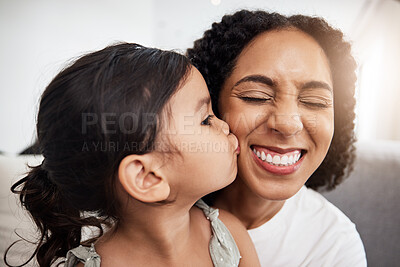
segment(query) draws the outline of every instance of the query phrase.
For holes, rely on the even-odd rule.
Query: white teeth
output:
[[[288,163],[289,165],[293,164],[293,162],[294,160],[292,155],[290,155],[288,159]]]
[[[267,154],[266,160],[268,163],[272,163],[273,161],[272,156],[269,154]]]
[[[281,157],[280,164],[283,164],[284,165],[288,163],[288,156],[287,155],[283,155],[285,156]]]
[[[279,156],[275,155],[273,158],[273,162],[276,166],[277,165],[281,163],[281,160]]]
[[[261,152],[261,158],[264,162],[266,160],[266,156],[264,152]]]
[[[267,155],[263,150],[262,152],[258,151],[254,148],[253,147],[253,151],[257,156],[259,158],[263,161],[270,163],[268,164],[288,166],[294,164],[300,159],[301,155],[301,153],[300,153],[294,152],[296,153],[289,155],[291,156],[285,155],[281,156],[276,155],[272,157],[271,154],[267,153]]]

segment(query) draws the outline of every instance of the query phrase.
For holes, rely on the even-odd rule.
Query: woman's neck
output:
[[[198,222],[207,221],[202,211],[189,205],[177,207],[177,205],[151,206],[147,206],[141,203],[135,203],[134,207],[128,212],[133,216],[125,216],[115,229],[108,233],[95,245],[100,255],[114,255],[119,261],[119,266],[123,266],[122,262],[130,262],[134,261],[139,267],[142,262],[147,266],[156,266],[158,262],[168,263],[169,266],[181,265],[187,258],[191,251],[201,249],[200,244],[205,248],[205,251],[208,255],[208,250],[207,241],[204,245],[201,241],[208,234],[208,240],[212,232],[207,233],[200,227]],[[117,257],[122,250],[124,252],[124,256]],[[105,265],[113,266],[112,261]],[[102,256],[102,265],[105,258]]]
[[[238,177],[232,184],[221,191],[218,195],[214,204],[218,208],[224,209],[238,217],[247,229],[253,229],[263,224],[268,221],[280,211],[286,200],[278,201],[265,199],[257,195]]]

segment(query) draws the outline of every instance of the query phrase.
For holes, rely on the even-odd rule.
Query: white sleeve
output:
[[[345,266],[358,267],[366,267],[367,265],[365,250],[361,239],[359,233],[358,233],[354,224],[352,224],[352,228],[340,234],[340,236],[337,241],[339,245],[339,248],[334,258],[331,266],[336,266],[341,267]]]
[[[317,231],[322,231],[313,243],[312,241],[313,246],[309,248],[310,252],[301,266],[316,267],[322,266],[347,267],[366,267],[367,264],[365,252],[363,244],[355,225],[338,209],[328,202],[327,203],[322,210],[327,211],[318,216],[318,223],[314,228]],[[318,224],[324,226],[318,229]]]

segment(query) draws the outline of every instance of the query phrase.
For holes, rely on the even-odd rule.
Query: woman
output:
[[[228,210],[239,218],[249,231],[263,266],[366,266],[365,252],[360,237],[351,221],[341,212],[313,189],[324,188],[329,190],[335,188],[351,170],[354,157],[354,97],[356,64],[350,53],[350,45],[343,40],[343,34],[329,26],[324,20],[300,15],[287,17],[276,13],[243,10],[231,15],[224,16],[221,22],[212,25],[187,53],[189,57],[205,78],[212,97],[214,112],[226,121],[239,140],[241,151],[238,160],[238,176],[234,183],[214,196],[212,200],[216,207]]]

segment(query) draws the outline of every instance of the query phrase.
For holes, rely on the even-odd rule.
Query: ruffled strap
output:
[[[238,248],[233,237],[227,228],[220,219],[218,219],[219,214],[219,210],[208,206],[202,199],[196,202],[196,206],[203,210],[204,214],[211,223],[211,228],[213,234],[210,241],[209,248],[210,253],[214,266],[219,267],[238,266],[241,256]]]
[[[84,263],[84,267],[100,267],[101,260],[100,256],[96,253],[94,246],[94,244],[92,244],[90,248],[88,247],[80,246],[76,248],[72,249],[67,252],[66,261],[64,266],[67,267],[74,267],[80,262]]]

